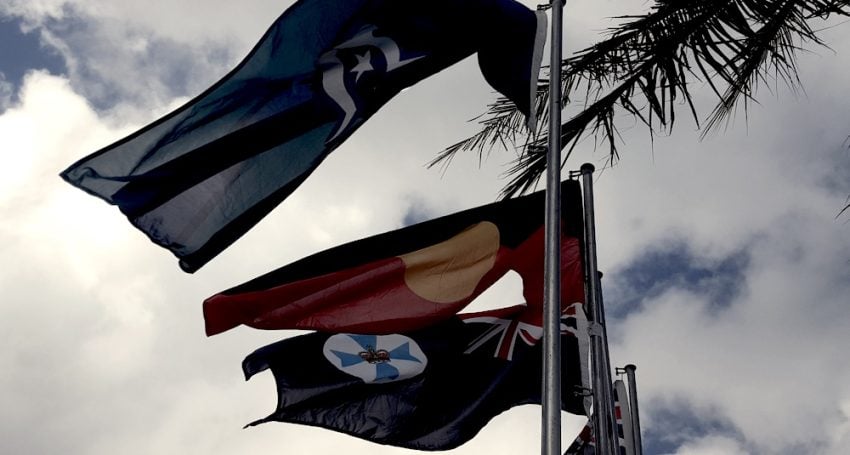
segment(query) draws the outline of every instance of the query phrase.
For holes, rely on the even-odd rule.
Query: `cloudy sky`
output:
[[[496,149],[482,164],[473,154],[457,158],[446,171],[425,169],[425,163],[444,147],[476,131],[470,120],[495,98],[471,58],[400,94],[333,154],[298,191],[231,248],[193,275],[182,273],[170,253],[153,245],[115,209],[63,183],[56,175],[70,163],[130,133],[196,95],[235,65],[290,1],[0,0],[0,341],[0,454],[230,454],[234,453],[337,454],[403,454],[411,451],[372,444],[327,431],[284,424],[269,424],[243,430],[243,424],[270,413],[276,401],[270,373],[244,383],[239,362],[251,350],[287,335],[241,328],[209,339],[204,334],[200,302],[210,295],[316,251],[423,219],[494,201],[505,180],[500,178],[515,152]],[[850,24],[839,24],[821,34],[833,49],[812,48],[799,59],[804,94],[766,83],[748,113],[700,142],[695,126],[683,119],[674,135],[650,141],[646,131],[624,120],[621,162],[596,174],[598,242],[614,366],[636,363],[644,438],[647,454],[847,454],[850,446],[850,216],[836,217],[850,193],[848,73],[850,69]],[[449,453],[461,455],[535,453],[539,448],[539,407],[524,406],[501,415],[469,443]],[[566,50],[573,51],[596,40],[613,16],[643,11],[649,3],[633,0],[572,0],[566,8]],[[507,280],[476,305],[518,304],[516,280]],[[588,160],[603,169],[607,155],[586,140],[570,163],[573,170]],[[583,422],[565,415],[564,440],[569,441]]]

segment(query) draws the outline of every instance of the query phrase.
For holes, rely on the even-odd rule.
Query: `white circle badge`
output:
[[[384,383],[397,381],[417,376],[423,372],[427,364],[427,358],[419,346],[413,339],[400,334],[380,335],[335,334],[327,339],[323,348],[323,352],[328,361],[341,371],[347,374],[360,378],[366,383]]]

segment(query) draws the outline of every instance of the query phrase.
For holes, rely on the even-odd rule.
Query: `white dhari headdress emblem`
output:
[[[423,57],[418,56],[402,60],[400,48],[395,41],[388,37],[375,35],[376,26],[365,26],[353,37],[320,56],[318,63],[324,70],[322,76],[322,85],[325,92],[344,112],[344,117],[336,129],[325,142],[330,142],[346,130],[360,108],[346,86],[346,81],[353,77],[353,84],[356,84],[364,73],[376,70],[372,63],[372,51],[376,50],[384,55],[386,63],[386,74]],[[355,53],[356,64],[348,69],[339,56],[341,52],[350,52],[357,48],[364,48],[359,53]]]

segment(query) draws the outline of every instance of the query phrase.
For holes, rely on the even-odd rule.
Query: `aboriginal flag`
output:
[[[189,103],[129,136],[73,164],[60,175],[71,184],[120,208],[129,221],[157,244],[173,252],[185,272],[194,272],[239,238],[295,190],[323,160],[373,114],[399,92],[477,52],[484,79],[518,105],[518,109],[530,116],[545,33],[545,16],[511,0],[300,0],[278,18],[251,52],[233,71]]]
[[[537,333],[543,329],[527,324],[529,307],[517,306],[495,311],[455,316],[428,328],[403,334],[371,335],[316,333],[294,337],[260,349],[246,358],[242,365],[246,378],[269,368],[274,375],[278,394],[276,410],[269,416],[248,425],[276,421],[318,426],[379,443],[419,450],[446,450],[459,446],[473,437],[495,416],[517,405],[540,403],[542,356],[539,338],[514,336],[504,331],[504,327],[512,327]],[[569,412],[586,416],[584,398],[587,394],[586,361],[587,332],[582,304],[576,303],[566,309],[561,321],[561,407]],[[512,344],[510,359],[498,355],[504,342]]]
[[[339,246],[305,258],[207,299],[203,306],[207,335],[214,335],[242,324],[261,329],[309,329],[379,334],[416,330],[453,316],[509,271],[514,270],[521,276],[525,303],[542,314],[544,257],[544,192],[490,204]],[[561,250],[562,308],[575,302],[584,302],[583,274],[580,246],[582,231],[580,189],[577,181],[562,182],[562,235]]]

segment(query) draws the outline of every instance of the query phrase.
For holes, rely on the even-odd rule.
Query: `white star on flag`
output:
[[[357,64],[349,71],[356,74],[355,79],[356,83],[362,75],[364,73],[368,71],[375,70],[371,63],[371,51],[367,50],[364,55],[360,55],[354,54],[357,59]]]

